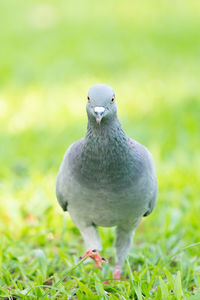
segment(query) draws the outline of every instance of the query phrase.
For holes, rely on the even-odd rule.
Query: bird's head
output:
[[[115,94],[113,90],[110,86],[103,84],[97,84],[89,89],[87,99],[87,103],[86,110],[87,108],[88,119],[92,120],[96,120],[97,124],[100,125],[100,123],[110,119],[112,119],[116,116],[117,110],[117,108],[115,100]]]

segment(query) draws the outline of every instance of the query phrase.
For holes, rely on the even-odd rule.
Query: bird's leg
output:
[[[92,258],[95,262],[98,268],[101,268],[101,263],[106,261],[105,259],[101,257],[98,253],[98,251],[102,249],[101,244],[101,243],[96,227],[93,225],[87,226],[83,226],[83,224],[79,225],[81,226],[77,226],[79,229],[81,233],[85,243],[87,250],[83,256],[79,259],[82,259],[86,257],[88,257]]]
[[[116,264],[115,267],[113,274],[113,278],[115,279],[119,279],[121,274],[121,268],[119,264]]]
[[[125,229],[123,227],[119,226],[116,229],[116,239],[115,243],[116,251],[116,264],[113,275],[113,278],[120,278],[121,271],[124,264],[125,259],[128,253],[132,242],[132,238],[134,230],[133,228]]]

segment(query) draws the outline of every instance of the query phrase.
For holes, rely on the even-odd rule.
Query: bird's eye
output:
[[[114,96],[111,100],[111,104],[115,102],[115,98]]]
[[[90,99],[88,95],[87,98],[87,99],[90,104]]]

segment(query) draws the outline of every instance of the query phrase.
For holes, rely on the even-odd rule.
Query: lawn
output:
[[[200,154],[200,55],[200,7],[196,0],[184,1],[139,0],[133,1],[103,1],[95,3],[90,0],[69,2],[63,0],[31,1],[0,0],[0,39],[1,43],[0,52],[0,299],[9,299],[144,299],[189,299],[200,300]],[[118,281],[111,279],[114,265],[114,228],[99,228],[103,244],[102,254],[108,261],[100,271],[90,262],[78,262],[85,249],[82,238],[67,213],[63,213],[55,198],[55,184],[57,172],[65,151],[70,144],[83,136],[86,132],[87,120],[85,110],[87,91],[95,83],[105,83],[111,85],[115,91],[119,118],[126,133],[149,148],[154,158],[159,184],[159,194],[157,206],[151,215],[144,219],[136,231],[133,245],[123,270],[122,280]]]

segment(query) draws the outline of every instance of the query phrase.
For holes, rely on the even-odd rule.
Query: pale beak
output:
[[[100,125],[101,121],[102,118],[105,111],[105,108],[100,106],[98,107],[94,107],[94,111],[97,124]]]

